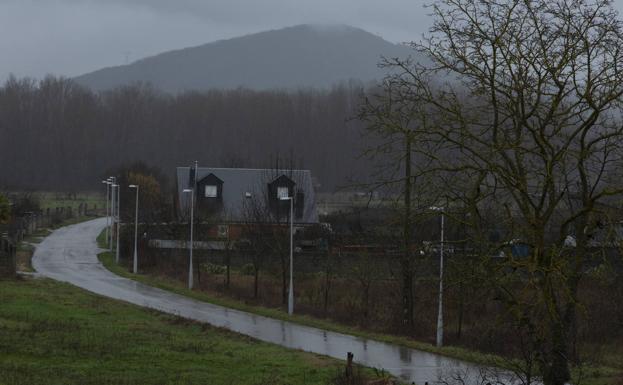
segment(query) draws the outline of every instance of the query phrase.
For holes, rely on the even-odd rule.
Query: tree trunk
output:
[[[412,146],[411,139],[406,133],[405,158],[405,170],[404,193],[404,211],[403,234],[403,255],[401,263],[402,274],[403,320],[403,324],[407,326],[411,329],[413,326],[413,288],[411,252],[411,193],[412,189],[411,182],[412,177],[411,160],[411,148]]]
[[[282,276],[282,305],[286,305],[287,303],[287,295],[288,297],[287,288],[287,283],[288,273],[287,268],[286,259],[283,254],[284,253],[280,251],[281,264]]]
[[[200,264],[198,260],[196,264],[195,262],[195,266],[197,278],[197,282],[200,284],[201,284],[201,273]]]
[[[367,324],[367,320],[369,313],[369,299],[370,287],[370,283],[366,283],[363,287],[363,310],[364,324]]]
[[[259,275],[259,268],[256,266],[254,270],[254,299],[257,299],[258,297],[258,293]]]
[[[457,332],[457,340],[460,340],[462,335],[462,328],[464,309],[464,296],[465,298],[462,279],[459,285],[459,307],[458,311]]]
[[[325,271],[324,294],[324,301],[323,306],[324,314],[326,317],[328,310],[329,296],[331,281],[331,268],[329,256],[329,252],[325,254],[326,260]]]
[[[230,248],[228,247],[227,246],[225,258],[226,256],[226,277],[225,286],[226,290],[229,290],[230,286],[230,273],[231,261]]]
[[[553,320],[550,321],[551,347],[547,353],[545,368],[543,368],[543,381],[544,385],[565,385],[570,379],[570,374],[568,356],[568,343],[566,339],[565,327],[564,322]]]

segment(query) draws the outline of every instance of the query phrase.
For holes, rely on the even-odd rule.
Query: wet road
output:
[[[463,376],[466,384],[474,384],[482,382],[482,369],[467,363],[441,356],[394,345],[299,325],[226,308],[194,300],[158,289],[115,275],[102,266],[97,259],[98,248],[95,242],[96,237],[105,226],[106,220],[102,218],[56,230],[38,245],[33,258],[33,266],[40,274],[60,281],[64,281],[98,294],[225,328],[268,342],[342,359],[350,352],[354,353],[355,361],[369,367],[382,368],[403,380],[422,385],[426,382],[437,383],[456,376]]]

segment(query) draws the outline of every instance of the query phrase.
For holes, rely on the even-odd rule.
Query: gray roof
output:
[[[223,219],[230,222],[241,222],[245,220],[244,206],[248,192],[259,202],[267,203],[268,184],[284,174],[295,183],[295,191],[302,190],[304,194],[304,203],[303,214],[301,218],[295,218],[295,223],[304,224],[318,223],[318,217],[316,207],[316,203],[310,170],[247,169],[241,168],[217,168],[199,167],[197,181],[200,181],[208,175],[213,174],[223,181],[222,197],[223,201]],[[177,167],[177,189],[180,212],[184,214],[189,206],[189,196],[181,191],[188,188],[190,167]]]

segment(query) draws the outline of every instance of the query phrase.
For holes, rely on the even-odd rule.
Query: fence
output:
[[[6,233],[2,233],[0,236],[0,277],[9,276],[13,276],[16,271],[16,247],[14,243],[9,240]]]

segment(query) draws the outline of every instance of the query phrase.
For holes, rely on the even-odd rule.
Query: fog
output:
[[[343,0],[333,1],[267,0],[260,2],[249,0],[215,0],[211,1],[189,0],[172,1],[157,0],[1,0],[0,5],[0,52],[4,52],[0,65],[0,81],[5,81],[10,74],[40,78],[49,73],[72,77],[104,67],[123,64],[168,50],[198,45],[217,40],[305,23],[316,24],[346,24],[362,28],[393,42],[416,41],[429,26],[428,10],[424,9],[424,0],[387,0],[382,2],[369,0]]]

